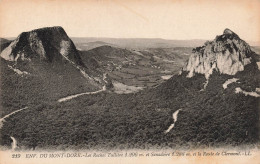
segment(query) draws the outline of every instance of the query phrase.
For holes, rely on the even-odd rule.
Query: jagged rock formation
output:
[[[11,61],[15,61],[20,60],[24,61],[27,60],[38,59],[50,62],[59,61],[66,60],[68,59],[76,64],[83,65],[83,64],[77,51],[75,46],[62,27],[46,27],[48,28],[43,28],[21,33],[15,40],[11,42],[9,46],[2,51],[0,56],[6,60]]]
[[[196,73],[205,74],[206,79],[212,74],[214,70],[218,71],[223,74],[234,75],[239,71],[243,71],[246,65],[252,62],[251,54],[252,52],[249,45],[245,41],[241,40],[237,34],[228,29],[225,29],[222,35],[216,37],[213,41],[209,41],[205,43],[202,47],[198,47],[193,49],[193,53],[190,57],[187,64],[183,69],[183,71],[189,71],[187,77],[192,77]]]

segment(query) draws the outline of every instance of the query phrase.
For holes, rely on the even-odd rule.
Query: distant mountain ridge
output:
[[[4,38],[0,38],[0,43],[3,44],[7,42],[10,42],[10,40]]]
[[[95,41],[93,42],[82,43],[78,44],[78,42],[76,45],[78,50],[83,51],[91,50],[92,49],[103,46],[108,46],[119,47],[113,44],[108,43],[101,41]]]
[[[4,38],[0,38],[0,52],[8,46],[11,42],[12,41]]]
[[[207,39],[194,39],[180,40],[176,39],[176,40],[157,38],[116,38],[96,37],[70,37],[71,39],[79,50],[87,50],[98,47],[99,46],[105,45],[109,45],[117,47],[133,49],[137,49],[141,50],[149,48],[164,48],[183,47],[197,47],[201,45],[207,41]],[[260,46],[260,42],[254,41],[246,41],[252,46]],[[4,39],[13,40],[16,38],[14,37],[8,37]]]
[[[104,42],[108,44],[112,44],[112,45],[121,47],[122,48],[135,49],[144,50],[142,49],[155,48],[163,48],[182,47],[196,47],[204,43],[206,40],[197,39],[191,40],[171,40],[156,38],[105,38],[101,38],[81,37],[83,38],[72,37],[72,39],[76,45],[77,46],[81,46],[82,44],[98,42]]]
[[[142,50],[150,48],[164,48],[183,47],[197,47],[202,45],[208,40],[204,39],[200,39],[182,40],[175,40],[156,38],[105,38],[99,37],[101,38],[87,37],[81,37],[83,38],[77,37],[71,37],[71,38],[77,47],[79,46],[80,47],[84,44],[89,44],[93,45],[93,43],[101,41],[102,42],[123,48],[133,49]],[[260,42],[246,41],[252,46],[260,46]],[[88,50],[90,49],[85,49]]]

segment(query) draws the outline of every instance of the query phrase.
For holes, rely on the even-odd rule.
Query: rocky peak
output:
[[[41,60],[47,61],[49,62],[60,61],[64,59],[68,60],[68,59],[77,64],[83,64],[78,53],[75,46],[62,27],[47,27],[33,30],[28,32],[24,32],[19,35],[15,40],[11,42],[9,46],[2,51],[0,56],[6,60],[10,61],[25,60],[29,60],[37,58]]]
[[[245,66],[251,62],[251,58],[250,56],[252,52],[249,45],[244,41],[239,38],[239,36],[229,29],[225,29],[222,35],[218,36],[212,41],[207,41],[203,46],[193,49],[193,53],[188,60],[187,65],[182,69],[189,72],[188,77],[192,77],[196,73],[205,74],[207,79],[213,72],[213,70],[219,71],[220,73],[225,74],[234,75],[239,71],[243,71]]]
[[[235,33],[229,29],[227,28],[226,28],[223,33],[225,35],[229,34],[234,35]]]

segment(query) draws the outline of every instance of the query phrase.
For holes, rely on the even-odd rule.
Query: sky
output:
[[[52,26],[62,26],[70,37],[102,37],[125,38],[157,38],[181,40],[192,39],[214,39],[216,35],[221,35],[225,28],[229,28],[245,40],[255,41],[260,42],[260,0],[173,0],[80,0],[0,0],[0,37],[17,37],[21,32],[28,31],[38,28]]]

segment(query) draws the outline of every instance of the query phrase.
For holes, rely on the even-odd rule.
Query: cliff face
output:
[[[183,69],[183,71],[189,71],[187,77],[192,77],[196,73],[204,74],[207,79],[211,74],[212,74],[214,70],[218,71],[223,74],[234,75],[239,71],[243,71],[245,66],[250,63],[252,59],[251,59],[250,55],[252,52],[249,45],[245,41],[241,40],[237,34],[228,29],[225,29],[222,35],[216,37],[213,41],[209,41],[205,43],[202,47],[198,47],[193,49],[193,53],[190,57],[187,64]]]
[[[9,61],[15,61],[20,60],[24,61],[26,60],[30,60],[34,58],[40,58],[40,60],[49,61],[47,62],[59,61],[64,59],[68,59],[77,64],[83,64],[77,51],[75,46],[62,27],[50,27],[46,28],[43,28],[21,33],[15,40],[11,42],[9,46],[4,49],[1,53],[1,57]]]

